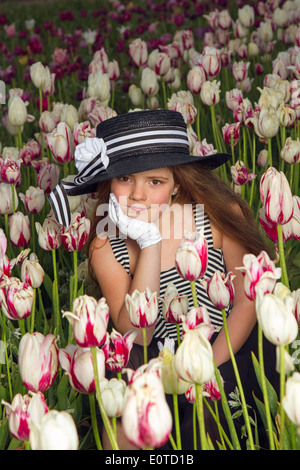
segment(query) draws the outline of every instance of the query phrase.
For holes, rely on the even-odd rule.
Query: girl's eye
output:
[[[118,178],[120,180],[118,181],[125,182],[129,181],[129,177],[127,176],[122,176]]]
[[[162,182],[160,180],[156,179],[155,179],[150,182],[154,185],[158,185]]]

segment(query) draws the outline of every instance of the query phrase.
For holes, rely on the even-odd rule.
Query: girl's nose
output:
[[[146,199],[146,191],[143,183],[135,183],[133,187],[129,197],[134,200],[139,201],[145,201]]]

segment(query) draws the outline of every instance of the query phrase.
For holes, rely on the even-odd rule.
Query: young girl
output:
[[[253,219],[250,208],[213,170],[228,161],[229,155],[216,154],[200,157],[190,156],[186,126],[181,114],[173,111],[158,110],[133,112],[106,120],[97,126],[97,156],[92,157],[86,147],[77,149],[77,158],[82,168],[77,179],[77,186],[68,190],[70,195],[98,190],[99,208],[108,206],[109,218],[101,210],[99,216],[95,216],[88,244],[90,262],[94,275],[109,306],[111,319],[115,329],[123,335],[133,328],[125,304],[125,296],[137,290],[143,292],[148,288],[162,298],[169,283],[173,283],[180,294],[188,295],[190,309],[193,305],[190,283],[180,277],[175,266],[175,257],[180,242],[186,231],[203,231],[208,243],[208,264],[205,277],[211,277],[216,270],[234,273],[235,298],[233,304],[227,308],[229,336],[249,402],[253,406],[252,390],[259,396],[260,392],[252,366],[251,351],[257,354],[257,340],[255,303],[247,299],[244,293],[242,273],[234,268],[243,266],[243,256],[247,253],[259,254],[263,250],[268,250]],[[222,327],[222,314],[210,301],[199,279],[196,283],[198,304],[206,307],[216,331],[211,340],[215,360],[225,383],[225,389],[228,394],[235,390],[236,383],[225,336]],[[164,342],[165,338],[177,339],[177,326],[166,322],[160,310],[155,326],[147,328],[148,360],[159,355],[158,342]],[[193,440],[191,434],[192,407],[184,396],[180,396],[182,443],[184,449],[193,449]],[[135,369],[144,363],[142,331],[138,330],[128,366]],[[269,378],[273,381],[272,372],[275,368],[273,348],[267,343],[270,372]],[[115,233],[103,237],[103,222],[108,220],[108,224],[116,228]],[[215,426],[208,415],[207,420],[208,432],[214,440]],[[94,169],[100,158],[102,162]]]

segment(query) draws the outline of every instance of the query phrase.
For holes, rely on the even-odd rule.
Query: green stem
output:
[[[256,139],[255,132],[253,132],[253,136],[252,155],[252,173],[255,173],[256,157]],[[250,207],[252,207],[254,192],[255,180],[254,178],[251,182],[250,198],[249,203]]]
[[[282,231],[282,226],[278,224],[277,228],[278,240],[278,248],[279,254],[280,264],[282,271],[281,281],[285,286],[289,288],[289,283],[286,265],[284,250],[283,236]]]
[[[31,330],[30,328],[31,335],[34,331],[35,318],[36,302],[36,289],[34,289],[34,294],[32,308],[30,317],[31,323]]]
[[[99,434],[99,431],[97,423],[96,415],[95,398],[94,394],[89,394],[89,400],[91,416],[93,433],[94,433],[94,437],[97,449],[98,450],[102,450],[102,446]]]
[[[147,364],[148,360],[147,353],[147,341],[146,328],[144,327],[142,328],[143,338],[143,342],[144,358],[144,364]]]
[[[284,358],[285,353],[285,349],[283,345],[279,345],[280,351],[280,449],[282,450],[284,449],[284,445],[285,423],[285,412],[282,403],[285,391],[285,356]]]
[[[198,94],[198,104],[199,102],[197,109],[196,124],[197,136],[199,141],[201,141],[200,124],[200,99]]]
[[[56,335],[59,335],[60,331],[60,313],[59,304],[58,283],[57,271],[56,256],[56,250],[52,248],[53,273],[54,273],[53,291],[54,301],[54,331],[56,331]]]
[[[77,296],[78,284],[78,252],[75,250],[73,253],[73,258],[74,276],[74,284],[73,297],[73,301],[75,300]]]
[[[223,325],[225,335],[234,371],[241,399],[241,403],[247,431],[249,441],[250,449],[254,451],[254,444],[250,422],[246,403],[243,389],[241,381],[234,354],[231,345],[228,330],[227,322],[226,313],[225,309],[222,309]]]
[[[178,407],[178,395],[173,393],[174,416],[175,425],[176,437],[177,450],[181,450],[182,448],[181,440],[180,425]]]
[[[181,342],[180,331],[180,326],[177,322],[176,326],[177,332],[177,338],[178,346],[179,346]]]
[[[269,441],[270,450],[274,450],[274,442],[272,425],[272,421],[270,411],[269,400],[267,390],[265,373],[264,369],[263,348],[263,337],[262,328],[258,324],[258,348],[259,360],[260,370],[262,389],[264,400],[265,408],[267,423],[267,430]]]
[[[101,415],[104,424],[110,443],[112,447],[112,450],[119,450],[115,437],[112,427],[103,405],[101,394],[99,383],[99,377],[97,363],[97,349],[94,345],[94,347],[91,347],[91,351],[93,360],[94,376],[96,392],[96,395]]]
[[[202,386],[199,384],[195,384],[196,390],[196,401],[197,415],[199,424],[200,438],[201,446],[201,450],[208,450],[208,448],[205,430],[205,423],[204,416],[203,401]]]
[[[10,399],[12,402],[13,396],[12,387],[10,371],[9,367],[9,363],[7,350],[6,331],[6,318],[4,314],[2,316],[3,320],[2,325],[3,323],[3,330],[2,335],[3,333],[3,339],[5,350],[5,356],[7,375],[8,387],[9,389]]]
[[[273,166],[272,157],[272,153],[271,138],[269,138],[268,141],[268,152],[269,166],[271,167]]]
[[[198,302],[197,297],[196,286],[195,281],[190,281],[190,283],[192,294],[193,300],[193,304],[195,308],[198,308]]]
[[[219,414],[218,404],[216,400],[213,400],[214,403],[215,413],[212,408],[209,404],[208,400],[204,397],[204,402],[214,419],[218,427],[220,437],[222,445],[223,445],[224,449],[226,448],[225,439],[228,446],[233,451],[233,447],[229,439],[220,423]]]
[[[12,200],[12,208],[14,214],[15,211],[15,188],[14,184],[11,184]]]
[[[193,434],[194,446],[194,450],[197,450],[197,430],[196,426],[197,414],[197,410],[196,403],[193,403]]]

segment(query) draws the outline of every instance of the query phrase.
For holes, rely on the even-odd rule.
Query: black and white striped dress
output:
[[[204,230],[204,235],[208,244],[208,261],[207,270],[205,274],[205,278],[211,278],[216,271],[226,272],[222,249],[213,249],[213,240],[210,222],[208,216],[202,209],[203,205],[194,205],[194,214],[197,231]],[[171,281],[177,289],[179,294],[183,294],[188,295],[190,308],[193,308],[193,301],[190,282],[183,279],[179,276],[175,266],[167,271],[161,271],[160,282],[160,292],[159,297],[163,297],[167,287]],[[204,288],[199,281],[196,281],[196,285],[198,305],[204,305],[208,312],[212,323],[215,327],[218,332],[223,324],[221,311],[212,304],[209,299]],[[130,262],[127,247],[124,239],[117,237],[111,237],[109,238],[112,249],[117,261],[123,266],[126,271],[130,274]],[[176,325],[166,321],[163,316],[160,309],[154,334],[154,338],[158,340],[168,337],[177,340],[177,329]],[[231,306],[227,307],[227,316],[231,307]]]

